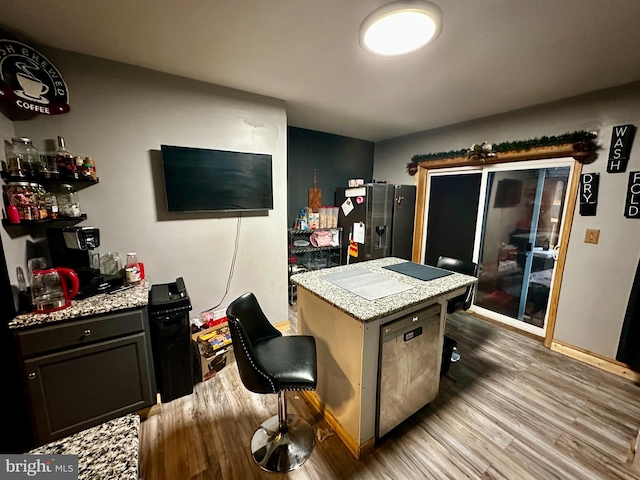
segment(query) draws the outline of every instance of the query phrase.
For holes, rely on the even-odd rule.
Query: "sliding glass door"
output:
[[[539,335],[544,335],[551,288],[554,277],[557,254],[568,188],[571,178],[574,161],[566,160],[523,162],[482,167],[475,170],[476,178],[481,175],[479,194],[475,193],[478,204],[474,240],[473,261],[479,264],[479,275],[472,310],[483,315]],[[439,237],[438,243],[460,242],[458,229],[435,230],[428,227],[425,259],[435,257],[430,250]],[[435,172],[429,184],[435,187],[449,177],[448,183],[461,183],[454,179],[461,174],[470,179],[474,176],[468,171]],[[433,225],[430,219],[439,217],[436,196],[437,188],[430,188],[427,225]],[[456,201],[457,195],[451,191],[451,201]]]
[[[567,188],[571,171],[571,166],[549,166],[540,168],[530,168],[507,169],[500,167],[486,170],[485,197],[481,233],[479,237],[478,257],[480,272],[475,299],[476,310],[485,310],[484,314],[509,323],[515,321],[544,329],[555,265],[555,248],[559,240]]]

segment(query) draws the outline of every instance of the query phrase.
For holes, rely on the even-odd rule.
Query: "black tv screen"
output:
[[[163,145],[161,146],[168,212],[244,211],[273,209],[272,170],[272,156],[267,154],[258,154]]]

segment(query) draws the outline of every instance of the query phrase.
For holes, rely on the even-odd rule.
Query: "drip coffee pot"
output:
[[[71,301],[78,292],[79,286],[78,278],[76,274],[73,270],[66,268],[51,268],[49,269],[37,269],[33,271],[33,277],[31,289],[32,301],[36,313],[47,313],[67,308],[71,305]]]

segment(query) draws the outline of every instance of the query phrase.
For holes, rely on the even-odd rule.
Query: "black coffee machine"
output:
[[[75,271],[78,276],[80,288],[75,298],[82,299],[95,295],[112,291],[122,286],[125,280],[119,275],[106,275],[100,273],[100,263],[98,249],[100,242],[99,228],[71,226],[63,228],[47,228],[46,233],[52,266],[69,268]]]

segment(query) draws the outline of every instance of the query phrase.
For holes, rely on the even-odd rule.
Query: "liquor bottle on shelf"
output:
[[[78,175],[75,158],[66,148],[64,138],[58,135],[58,149],[56,153],[56,160],[59,174],[61,178],[73,178],[77,179]]]

